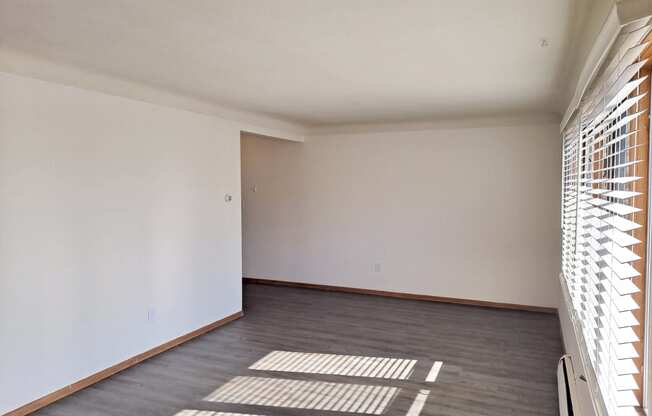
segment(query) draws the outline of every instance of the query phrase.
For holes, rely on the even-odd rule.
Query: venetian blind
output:
[[[604,413],[611,415],[633,414],[640,401],[642,354],[642,317],[647,221],[647,202],[649,101],[649,18],[624,27],[611,49],[611,53],[580,104],[579,112],[566,128],[562,136],[562,274],[571,302],[573,318],[581,334],[583,354],[587,365],[592,369],[594,389],[601,398]]]

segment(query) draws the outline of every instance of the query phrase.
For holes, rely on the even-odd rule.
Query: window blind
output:
[[[561,221],[562,275],[571,304],[573,319],[580,334],[582,354],[593,375],[590,381],[598,385],[590,387],[600,396],[602,412],[608,415],[635,414],[641,400],[641,383],[644,291],[647,224],[647,205],[650,63],[647,58],[650,50],[650,19],[646,18],[624,27],[610,50],[610,54],[582,101],[578,112],[562,134],[562,178]]]

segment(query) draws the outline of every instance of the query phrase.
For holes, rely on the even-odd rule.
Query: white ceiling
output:
[[[559,112],[568,69],[563,65],[582,0],[134,0],[0,0],[0,49],[17,52],[237,109],[254,112],[310,126],[354,123],[399,122],[465,117],[480,117]],[[549,47],[540,47],[541,38],[547,38]]]

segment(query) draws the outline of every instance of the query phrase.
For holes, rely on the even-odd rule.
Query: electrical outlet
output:
[[[375,263],[373,267],[374,272],[379,273],[381,272],[381,267],[380,263]]]
[[[153,307],[149,307],[147,311],[147,320],[151,322],[155,320],[156,318],[156,312],[154,308]]]

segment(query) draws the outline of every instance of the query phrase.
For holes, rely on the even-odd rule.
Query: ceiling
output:
[[[251,112],[309,126],[383,122],[404,122],[467,117],[483,117],[541,113],[560,113],[568,74],[566,58],[583,0],[186,0],[0,0],[0,50],[13,51],[239,110]],[[545,37],[548,47],[540,46]]]

